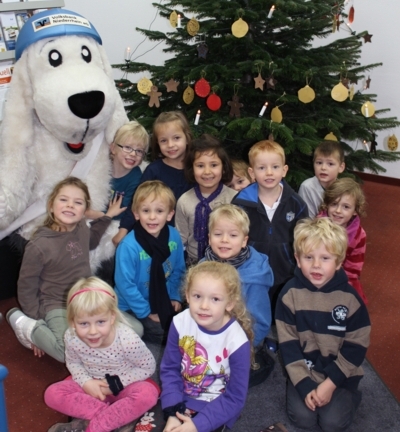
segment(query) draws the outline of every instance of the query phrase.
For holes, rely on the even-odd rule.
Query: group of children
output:
[[[205,432],[231,428],[245,405],[251,371],[257,369],[254,354],[270,333],[271,322],[275,319],[283,362],[288,374],[287,410],[290,420],[299,427],[308,428],[318,423],[325,432],[347,430],[361,399],[358,384],[362,376],[361,366],[369,343],[370,323],[359,278],[365,254],[365,233],[360,224],[365,205],[363,193],[357,183],[348,178],[336,179],[344,169],[344,155],[339,143],[324,142],[317,147],[314,156],[315,177],[303,183],[298,194],[283,180],[288,170],[283,149],[277,142],[267,140],[256,143],[249,151],[249,167],[242,161],[232,161],[216,139],[206,134],[193,140],[187,120],[180,112],[161,113],[154,124],[150,147],[154,160],[144,169],[143,158],[148,149],[148,135],[139,123],[131,122],[121,128],[110,148],[113,169],[112,194],[108,208],[101,212],[91,210],[89,193],[84,182],[71,177],[58,184],[48,199],[46,221],[26,247],[18,284],[18,297],[22,310],[15,308],[8,312],[7,318],[20,342],[39,356],[46,353],[67,365],[72,378],[50,386],[45,392],[45,401],[51,407],[75,419],[71,423],[54,425],[49,431],[132,431],[136,420],[156,404],[160,389],[150,378],[155,370],[155,360],[144,342],[166,344],[160,371],[164,432]],[[120,220],[119,230],[113,240],[116,247],[114,288],[90,273],[89,251],[97,246],[112,217]],[[94,219],[88,227],[84,217]]]

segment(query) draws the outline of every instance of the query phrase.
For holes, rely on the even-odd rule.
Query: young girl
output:
[[[233,173],[233,177],[231,181],[226,185],[238,192],[246,187],[252,183],[252,180],[248,171],[249,165],[245,161],[241,160],[232,160]]]
[[[192,134],[187,120],[183,113],[179,111],[163,112],[158,116],[153,125],[153,132],[151,138],[151,157],[154,161],[148,165],[141,178],[140,183],[150,180],[159,180],[169,186],[173,192],[176,200],[193,186],[187,182],[184,173],[184,159],[187,151],[190,147],[192,138]],[[132,230],[135,220],[131,211],[127,211],[121,221],[120,228],[125,235]],[[168,224],[174,226],[174,217]]]
[[[45,392],[45,403],[51,408],[76,419],[70,424],[57,424],[50,428],[48,432],[81,431],[112,431],[130,423],[139,417],[156,404],[159,392],[158,387],[152,380],[148,379],[155,371],[155,359],[138,335],[129,327],[118,309],[116,294],[110,286],[96,277],[81,278],[70,290],[67,300],[67,316],[69,327],[65,334],[66,364],[72,378],[51,385]],[[132,430],[131,427],[117,430]]]
[[[361,285],[360,278],[361,271],[363,266],[366,247],[366,234],[360,223],[360,216],[365,216],[365,196],[359,184],[352,179],[348,178],[342,178],[337,180],[330,186],[325,191],[323,202],[321,206],[322,211],[318,216],[327,216],[336,223],[346,228],[348,236],[348,246],[345,260],[342,265],[348,277],[349,283],[353,286],[364,301],[366,305],[368,302]]]
[[[161,363],[160,375],[162,384],[161,404],[167,423],[163,431],[170,432],[195,431],[208,432],[213,431],[224,425],[231,429],[243,409],[247,394],[251,359],[250,348],[252,336],[251,323],[242,299],[239,274],[235,268],[229,264],[217,262],[203,262],[189,269],[186,279],[185,291],[189,309],[174,317],[169,333],[167,344]]]
[[[89,251],[97,247],[104,232],[111,222],[111,218],[120,212],[121,198],[115,198],[110,204],[108,211],[104,216],[93,221],[90,228],[86,224],[84,216],[85,212],[90,206],[90,198],[87,186],[79,178],[69,177],[56,185],[47,202],[47,218],[44,223],[43,227],[39,228],[26,247],[18,281],[18,299],[22,309],[14,308],[7,313],[7,318],[18,339],[24,346],[33,350],[35,355],[41,356],[45,353],[64,363],[64,333],[67,327],[65,298],[69,289],[80,277],[87,277],[91,275],[89,259]],[[142,331],[141,325],[138,323],[138,331]]]
[[[237,192],[224,185],[232,180],[233,172],[232,165],[226,152],[217,139],[204,133],[200,138],[194,140],[185,160],[185,173],[188,180],[196,185],[178,199],[176,214],[176,227],[180,233],[183,244],[186,248],[188,265],[194,264],[204,257],[205,249],[208,243],[208,218],[213,208],[221,204],[230,203]]]

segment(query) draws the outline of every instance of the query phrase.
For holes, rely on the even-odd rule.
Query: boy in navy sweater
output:
[[[363,374],[362,366],[370,340],[370,322],[367,310],[363,301],[358,294],[348,283],[347,277],[341,266],[346,254],[347,246],[347,237],[345,229],[325,217],[313,220],[309,219],[300,222],[296,227],[294,233],[294,244],[297,266],[294,277],[284,287],[279,297],[276,309],[276,322],[282,358],[289,377],[287,388],[287,411],[289,419],[298,427],[308,429],[318,423],[324,432],[337,432],[346,430],[352,422],[357,408],[361,400],[361,392],[357,389]]]

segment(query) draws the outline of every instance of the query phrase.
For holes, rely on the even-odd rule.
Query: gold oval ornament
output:
[[[200,24],[199,23],[196,19],[193,18],[189,20],[187,24],[187,29],[188,33],[192,36],[195,36],[198,32],[200,28]]]
[[[389,150],[392,151],[396,151],[398,148],[398,141],[397,137],[393,134],[394,135],[389,136],[387,144]]]
[[[283,115],[281,111],[278,107],[274,107],[271,112],[271,119],[272,121],[277,123],[281,123],[283,118]]]
[[[147,95],[148,92],[150,92],[153,85],[152,81],[149,79],[145,77],[139,80],[137,84],[138,91],[142,94]]]
[[[304,103],[308,103],[312,102],[315,98],[315,93],[313,89],[310,86],[306,85],[305,87],[301,88],[298,92],[298,97],[300,101]]]
[[[325,136],[324,139],[330,141],[338,141],[337,137],[331,132]]]
[[[188,105],[193,102],[195,94],[193,88],[192,89],[189,85],[185,90],[183,94],[183,101]]]
[[[373,116],[375,113],[375,108],[373,104],[369,101],[368,101],[364,103],[361,108],[361,112],[364,116],[368,118]]]
[[[331,97],[335,100],[339,102],[343,102],[344,101],[348,98],[349,94],[349,90],[340,82],[340,83],[333,87],[332,91],[331,92]]]
[[[171,26],[175,28],[177,27],[178,15],[175,10],[170,14],[169,20],[171,25]]]
[[[241,18],[240,18],[232,24],[231,29],[232,33],[235,37],[240,38],[244,37],[248,32],[249,28],[248,24]]]

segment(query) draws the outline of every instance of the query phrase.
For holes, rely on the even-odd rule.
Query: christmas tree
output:
[[[126,73],[116,83],[125,102],[129,118],[138,120],[150,131],[155,118],[163,111],[182,110],[193,125],[194,136],[209,133],[219,138],[232,156],[246,159],[248,148],[261,139],[274,139],[285,148],[289,170],[287,179],[295,188],[313,174],[312,155],[314,149],[323,139],[338,139],[345,149],[347,173],[368,169],[376,173],[386,171],[378,162],[399,160],[400,153],[380,150],[368,151],[368,143],[376,144],[374,132],[395,127],[400,124],[395,117],[383,117],[390,109],[375,110],[373,104],[378,95],[369,93],[368,72],[382,64],[360,65],[359,60],[363,44],[371,40],[367,30],[357,34],[351,28],[352,10],[346,10],[345,0],[174,0],[153,4],[161,16],[171,21],[171,31],[166,33],[154,30],[136,29],[153,41],[166,43],[164,51],[171,55],[164,65],[158,66],[126,60],[126,64],[114,65]],[[326,38],[334,31],[340,32],[337,39],[316,46],[313,41]],[[128,79],[130,73],[142,73],[151,78],[141,78],[134,84]],[[357,140],[367,144],[355,151],[348,143]],[[360,92],[360,82],[366,83]]]

